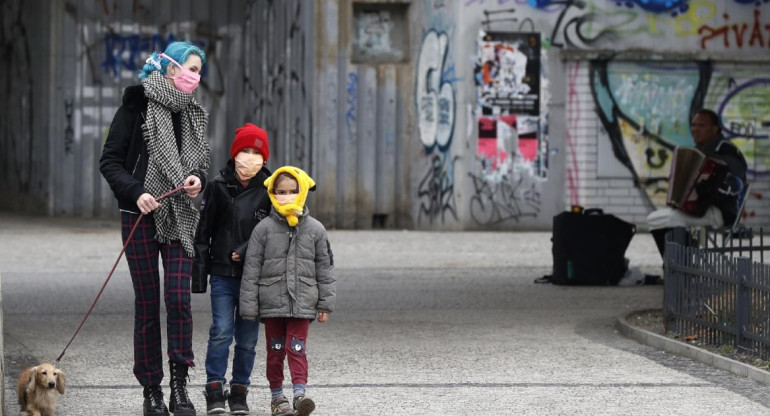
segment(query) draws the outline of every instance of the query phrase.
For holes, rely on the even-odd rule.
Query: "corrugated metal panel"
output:
[[[318,147],[314,149],[315,169],[319,190],[313,201],[316,215],[330,228],[409,227],[410,223],[398,219],[408,217],[409,208],[398,212],[396,188],[399,175],[399,136],[406,134],[405,120],[399,117],[399,111],[404,111],[410,103],[411,89],[398,90],[397,86],[404,76],[411,77],[411,71],[397,71],[398,67],[409,67],[408,62],[353,61],[351,50],[359,33],[350,30],[356,28],[353,0],[325,0],[319,3],[316,19],[317,29],[317,67],[316,84],[318,88],[314,134]],[[381,3],[385,4],[394,2],[366,1],[367,5]]]
[[[351,57],[353,2],[348,0],[309,1],[305,0],[239,0],[220,2],[207,0],[129,1],[56,0],[39,9],[24,9],[31,22],[50,12],[42,21],[50,23],[40,36],[50,39],[51,53],[43,59],[39,86],[45,94],[37,101],[47,103],[50,114],[34,112],[41,128],[42,154],[49,152],[50,171],[38,169],[47,164],[18,156],[19,151],[33,153],[30,148],[9,148],[33,141],[18,138],[1,142],[14,156],[5,165],[17,184],[27,183],[20,175],[26,170],[43,173],[42,188],[34,192],[26,188],[16,193],[48,202],[47,213],[83,217],[114,216],[117,212],[115,199],[99,172],[98,161],[113,116],[120,104],[124,87],[140,83],[136,76],[149,52],[164,49],[171,40],[189,40],[201,46],[208,56],[197,98],[210,112],[208,135],[212,148],[212,175],[226,163],[235,129],[245,122],[254,122],[269,131],[271,148],[270,169],[289,163],[304,168],[318,180],[318,190],[310,198],[311,211],[330,228],[370,228],[374,226],[409,226],[409,196],[397,194],[398,183],[409,180],[409,163],[399,163],[399,152],[404,152],[407,117],[401,114],[411,103],[412,71],[408,62],[352,62]],[[15,121],[4,124],[24,135],[28,129]],[[15,89],[15,97],[25,95]],[[10,2],[21,8],[23,2]]]
[[[44,2],[37,0],[32,1],[10,0],[0,3],[0,46],[4,52],[4,64],[0,66],[0,140],[0,173],[3,185],[3,194],[0,198],[0,209],[10,209],[31,213],[47,213],[47,198],[50,187],[48,181],[48,144],[46,140],[49,111],[49,97],[47,64],[49,51],[48,32],[48,12]]]
[[[294,164],[309,168],[311,151],[312,55],[313,2],[300,0],[284,1],[246,1],[174,0],[169,2],[62,0],[48,3],[40,9],[51,13],[51,55],[49,65],[41,64],[51,75],[51,118],[42,120],[42,125],[50,125],[51,178],[50,193],[39,191],[40,198],[50,198],[49,214],[91,217],[115,215],[117,211],[113,196],[98,170],[98,161],[112,118],[120,104],[123,88],[139,83],[136,75],[150,51],[163,49],[173,40],[189,40],[201,46],[207,54],[207,62],[197,97],[210,113],[208,135],[212,148],[212,174],[216,173],[227,161],[235,129],[245,122],[252,122],[266,128],[270,136],[271,156],[268,166],[274,169],[283,164]],[[43,14],[30,8],[29,12],[35,19]],[[26,140],[2,141],[5,146]]]

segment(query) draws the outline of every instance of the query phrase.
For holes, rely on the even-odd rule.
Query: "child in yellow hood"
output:
[[[315,404],[306,394],[308,367],[306,353],[306,345],[310,321],[326,322],[334,306],[336,294],[332,252],[325,228],[319,221],[309,215],[306,203],[308,192],[315,189],[315,181],[305,172],[297,167],[285,166],[276,170],[265,182],[273,208],[270,214],[254,228],[247,248],[240,294],[240,313],[243,318],[253,320],[259,319],[264,323],[267,351],[267,377],[271,391],[271,411],[274,416],[298,415],[307,416],[315,409]],[[282,391],[284,362],[287,357],[294,390],[293,408]]]

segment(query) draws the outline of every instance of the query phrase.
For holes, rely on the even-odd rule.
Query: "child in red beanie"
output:
[[[206,358],[207,379],[204,393],[207,404],[207,414],[224,414],[226,400],[232,415],[249,414],[246,398],[255,357],[260,323],[241,319],[238,309],[243,262],[247,245],[252,231],[258,222],[269,215],[271,204],[264,182],[272,174],[265,166],[269,156],[268,133],[250,122],[236,130],[235,138],[232,144],[228,163],[205,189],[201,209],[201,216],[195,242],[196,256],[193,272],[193,293],[204,293],[207,287],[206,277],[210,274],[212,318]],[[235,344],[229,392],[225,389],[229,350],[234,338]]]

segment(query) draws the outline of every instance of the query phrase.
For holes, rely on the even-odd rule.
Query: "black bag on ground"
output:
[[[625,253],[635,232],[635,225],[622,220],[614,215],[606,214],[600,209],[587,209],[582,213],[564,212],[554,217],[552,235],[553,272],[549,280],[553,284],[576,285],[616,285],[623,277],[627,269]]]

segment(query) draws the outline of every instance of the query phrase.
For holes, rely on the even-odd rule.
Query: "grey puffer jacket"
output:
[[[306,207],[296,227],[290,227],[285,217],[272,209],[270,215],[259,223],[252,232],[247,249],[240,290],[240,315],[245,318],[284,318],[315,319],[318,311],[333,312],[336,294],[332,252],[325,228],[320,222],[308,215],[308,211]]]

